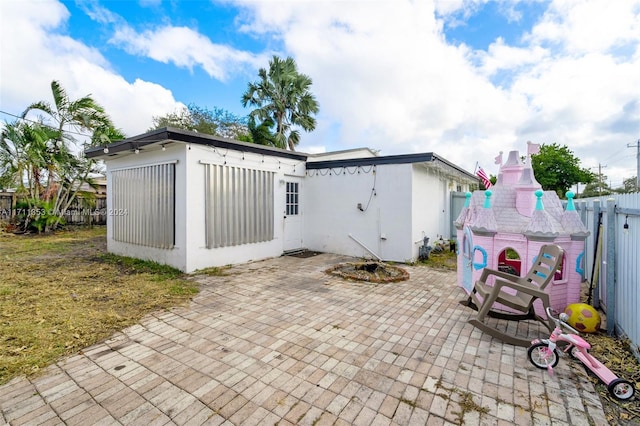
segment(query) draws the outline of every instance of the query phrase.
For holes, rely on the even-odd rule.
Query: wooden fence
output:
[[[76,198],[70,207],[64,211],[64,217],[67,224],[76,225],[106,225],[106,195],[101,194],[97,194],[93,200],[89,201],[81,197]],[[4,192],[0,192],[0,221],[10,221],[14,216],[26,213],[26,210],[21,210],[15,206],[21,201],[21,197],[14,193]]]

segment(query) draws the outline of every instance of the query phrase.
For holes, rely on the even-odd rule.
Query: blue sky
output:
[[[315,152],[367,147],[389,154],[434,152],[472,172],[478,161],[488,173],[497,174],[493,159],[499,151],[526,150],[526,142],[566,144],[588,168],[603,164],[613,186],[636,174],[636,149],[626,147],[640,140],[640,0],[499,0],[333,0],[106,1],[6,0],[0,1],[0,111],[18,115],[31,102],[50,99],[50,80],[59,80],[73,98],[92,93],[127,135],[133,136],[150,128],[152,116],[163,115],[191,103],[204,107],[221,107],[241,116],[249,113],[239,103],[242,93],[272,55],[293,56],[301,71],[313,78],[312,90],[320,103],[317,129],[303,136],[299,151]],[[11,121],[13,117],[0,113],[0,119]]]

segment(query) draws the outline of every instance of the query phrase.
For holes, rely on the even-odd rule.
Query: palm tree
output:
[[[284,61],[275,55],[269,63],[269,70],[262,68],[258,72],[259,80],[249,84],[247,90],[242,97],[242,105],[257,107],[249,115],[259,121],[261,125],[271,119],[275,125],[274,137],[276,146],[284,149],[288,148],[293,151],[300,140],[300,132],[292,127],[297,125],[307,132],[314,130],[317,123],[313,115],[319,111],[319,105],[313,94],[309,90],[313,80],[306,75],[298,72],[295,61],[289,56]]]
[[[270,129],[274,126],[274,122],[270,117],[260,123],[259,126],[256,122],[254,116],[249,116],[248,123],[249,141],[256,144],[273,146],[277,146],[276,138],[272,133]]]
[[[23,119],[32,111],[40,111],[45,113],[55,122],[56,126],[49,129],[54,131],[46,144],[46,173],[47,181],[46,188],[39,195],[39,201],[52,204],[50,209],[56,217],[46,222],[45,231],[50,227],[54,227],[63,221],[64,213],[75,199],[83,183],[91,181],[89,177],[95,166],[95,161],[87,159],[75,154],[71,146],[76,140],[73,136],[73,131],[87,130],[93,133],[87,145],[105,145],[115,138],[121,139],[123,135],[121,131],[115,128],[109,117],[101,106],[89,95],[76,100],[71,100],[60,83],[54,80],[51,84],[52,93],[54,102],[52,105],[45,101],[36,102],[27,107],[22,115]],[[42,147],[40,153],[45,153]]]
[[[34,110],[38,110],[46,113],[56,122],[59,135],[56,145],[63,143],[65,139],[74,142],[75,140],[70,132],[65,132],[65,128],[70,127],[73,131],[86,130],[93,130],[99,127],[108,126],[114,127],[109,117],[101,106],[89,95],[83,97],[75,101],[71,101],[65,90],[57,80],[51,82],[51,87],[54,103],[53,105],[45,101],[36,102],[28,106],[22,114],[22,118],[26,117],[28,113]]]
[[[126,138],[126,136],[122,130],[113,126],[111,123],[106,123],[95,128],[92,135],[91,140],[88,145],[92,147],[102,146],[110,144],[112,141],[121,140]]]
[[[44,186],[44,180],[47,176],[46,171],[59,160],[53,155],[52,143],[58,136],[57,130],[37,123],[20,122],[6,123],[0,137],[0,187],[13,187],[21,197],[21,203],[28,213],[19,215],[19,220],[26,230],[32,223],[36,223],[40,214],[33,213],[43,206],[42,198],[51,197],[47,192],[51,188]]]
[[[57,137],[58,132],[51,128],[35,123],[15,122],[6,124],[0,136],[0,179],[2,187],[16,187],[18,191],[33,199],[39,198],[43,190],[43,184],[42,179],[48,166],[54,161],[51,157],[50,142]]]
[[[25,118],[30,111],[38,110],[46,113],[57,124],[58,136],[53,142],[52,151],[52,155],[58,155],[65,151],[69,151],[69,147],[66,141],[75,142],[75,139],[71,133],[65,132],[65,128],[69,127],[75,131],[84,130],[94,130],[98,128],[113,127],[113,125],[102,107],[94,100],[90,96],[86,96],[74,101],[71,100],[65,90],[57,80],[51,82],[51,87],[54,103],[53,105],[45,101],[36,102],[28,106],[22,114],[22,118]],[[48,169],[48,178],[47,185],[49,188],[53,187],[56,176],[55,164],[52,163]]]

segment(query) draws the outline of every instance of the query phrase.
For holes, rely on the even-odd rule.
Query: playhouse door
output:
[[[284,215],[284,230],[283,234],[284,244],[283,251],[290,251],[303,248],[303,242],[302,233],[303,229],[302,216],[302,199],[301,195],[302,183],[302,178],[286,177],[285,182],[286,187],[285,192]]]
[[[462,242],[462,265],[463,271],[462,275],[463,287],[466,291],[470,293],[473,287],[473,247],[472,234],[469,227],[465,227],[464,230]]]

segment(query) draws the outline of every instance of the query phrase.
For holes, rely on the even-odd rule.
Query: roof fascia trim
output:
[[[423,153],[421,154],[409,154],[389,156],[371,157],[363,158],[345,159],[309,162],[306,165],[307,169],[321,169],[343,167],[362,166],[391,164],[406,164],[424,162],[429,162],[434,160],[434,155],[431,153]]]
[[[242,152],[249,152],[258,154],[292,159],[305,161],[308,155],[300,153],[293,152],[267,146],[233,140],[209,135],[204,135],[169,127],[164,128],[129,138],[103,146],[94,147],[86,150],[85,154],[88,158],[105,157],[104,148],[107,147],[111,155],[136,149],[140,149],[148,145],[161,142],[173,141],[234,150]]]

